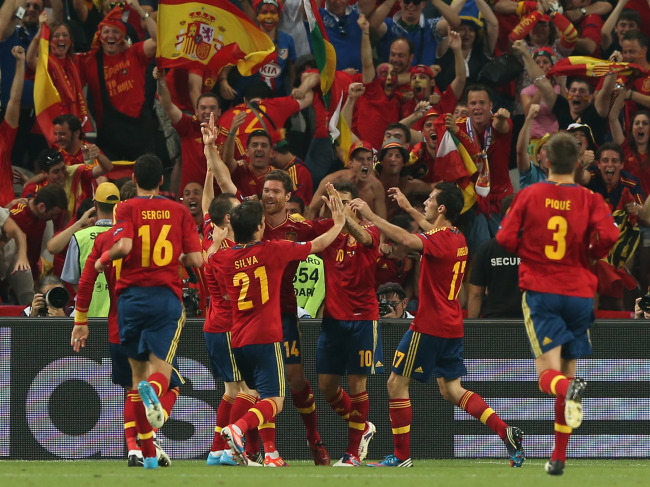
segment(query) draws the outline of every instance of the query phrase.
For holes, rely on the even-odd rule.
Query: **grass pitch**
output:
[[[204,461],[174,461],[171,467],[148,471],[138,468],[128,468],[125,461],[66,461],[50,462],[28,461],[0,461],[0,486],[59,487],[125,487],[146,485],[160,487],[200,486],[267,487],[331,487],[366,486],[372,487],[465,486],[505,487],[512,485],[523,485],[527,487],[564,485],[577,487],[648,486],[650,460],[569,460],[563,477],[551,477],[544,472],[545,459],[527,460],[522,468],[510,468],[505,461],[469,460],[416,460],[413,468],[343,468],[317,467],[307,462],[289,462],[292,467],[279,469],[228,467],[207,467]]]

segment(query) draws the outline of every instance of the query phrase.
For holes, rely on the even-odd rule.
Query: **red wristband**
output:
[[[105,267],[109,266],[111,262],[111,260],[109,256],[109,252],[108,250],[103,252],[99,260],[100,260],[101,265],[102,265]]]

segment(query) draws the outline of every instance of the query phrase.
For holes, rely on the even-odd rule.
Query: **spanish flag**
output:
[[[333,83],[335,75],[337,62],[335,49],[329,41],[322,19],[315,0],[303,0],[303,4],[309,27],[310,34],[313,52],[320,75],[321,86],[321,90],[324,96],[326,107],[328,109],[329,102],[329,98],[328,94]]]
[[[632,63],[620,62],[615,62],[583,56],[570,56],[556,62],[552,69],[545,75],[549,78],[556,75],[562,76],[602,77],[614,72],[618,75],[631,76],[629,75],[639,76],[648,74],[640,65]]]
[[[468,210],[475,204],[476,200],[475,184],[471,180],[472,176],[478,171],[471,157],[465,148],[455,136],[447,130],[445,130],[436,150],[436,158],[435,163],[437,167],[441,168],[439,174],[442,178],[442,180],[456,183],[463,193],[464,201],[464,206],[461,213],[465,213]],[[444,120],[444,114],[438,120]],[[439,126],[436,120],[436,127],[438,130]]]
[[[50,38],[50,30],[47,23],[43,23],[39,44],[39,52],[34,83],[34,99],[36,118],[38,124],[50,147],[54,144],[54,140],[52,120],[61,114],[60,106],[61,102],[61,97],[50,75],[48,68],[50,49],[49,36]]]
[[[275,58],[275,46],[272,40],[253,23],[245,14],[235,7],[227,0],[207,0],[200,2],[181,0],[161,0],[159,4],[158,23],[157,62],[160,68],[208,66],[212,69],[218,70],[227,65],[236,65],[240,73],[245,76],[253,75],[259,68]]]

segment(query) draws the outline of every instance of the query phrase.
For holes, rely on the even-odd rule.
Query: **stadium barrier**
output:
[[[0,318],[0,458],[34,460],[97,458],[125,458],[122,416],[123,390],[111,383],[106,323],[101,320],[91,320],[89,344],[77,355],[68,344],[72,325],[69,319]],[[650,457],[650,340],[646,323],[631,321],[598,321],[591,332],[595,355],[579,364],[578,375],[590,380],[584,404],[585,421],[570,439],[569,457],[613,458]],[[537,380],[522,322],[466,321],[465,354],[468,375],[462,384],[480,395],[507,423],[521,427],[525,432],[525,448],[529,457],[549,457],[553,443],[553,401],[538,390]],[[200,320],[189,320],[178,350],[181,372],[187,379],[168,423],[158,432],[168,453],[174,459],[206,458],[214,432],[215,410],[223,393],[223,384],[215,384],[210,373]],[[505,458],[505,447],[486,426],[443,401],[433,380],[430,384],[415,383],[410,387],[413,410],[411,441],[413,458]],[[393,453],[386,384],[394,350],[409,323],[403,321],[382,323],[386,373],[368,378],[368,391],[371,403],[369,419],[375,423],[378,431],[369,448],[369,459]],[[320,432],[333,459],[342,455],[347,443],[347,426],[328,406],[318,390],[315,372],[315,353],[320,321],[308,320],[302,323],[306,373],[316,395]],[[304,429],[289,396],[277,422],[277,445],[284,459],[310,459]]]

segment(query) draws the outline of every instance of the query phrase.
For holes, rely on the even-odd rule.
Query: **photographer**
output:
[[[377,289],[377,298],[379,302],[379,312],[380,318],[409,319],[414,319],[413,315],[405,310],[409,301],[404,290],[401,285],[397,283],[390,282],[380,285]]]
[[[32,317],[46,316],[51,317],[65,317],[74,315],[74,307],[68,306],[69,294],[65,288],[62,281],[57,277],[53,275],[48,275],[41,279],[38,286],[39,292],[35,294],[31,305],[23,310],[23,316]],[[53,288],[57,290],[52,292]]]
[[[635,301],[634,314],[634,319],[650,319],[650,293],[642,297],[638,297]]]

